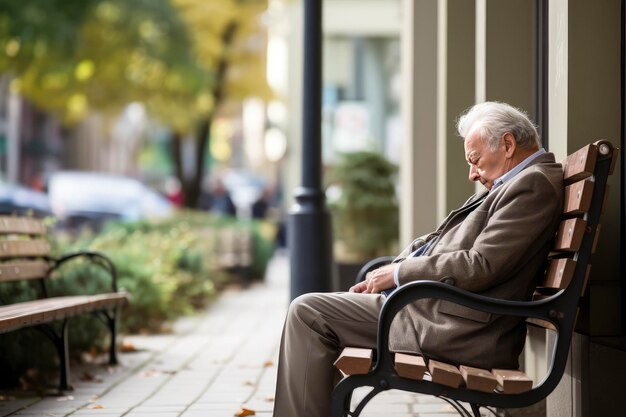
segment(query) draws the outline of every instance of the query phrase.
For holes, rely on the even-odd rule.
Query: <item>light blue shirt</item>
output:
[[[490,192],[498,187],[508,181],[521,171],[536,158],[546,153],[545,149],[543,147],[525,159],[517,165],[512,169],[500,177],[495,180],[491,189]],[[420,256],[428,249],[429,244],[424,245],[407,257]],[[396,265],[394,272],[394,281],[396,288],[400,286],[399,281],[399,269],[401,262]]]
[[[517,165],[512,169],[500,177],[495,180],[492,187],[490,191],[492,191],[509,180],[524,169],[528,164],[541,155],[545,154],[546,152],[544,148],[542,148],[537,151],[525,159]]]

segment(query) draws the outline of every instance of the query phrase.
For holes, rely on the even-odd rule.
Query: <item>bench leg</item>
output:
[[[93,312],[94,316],[100,320],[107,326],[110,333],[109,360],[110,365],[118,365],[117,348],[117,332],[119,325],[119,317],[121,309],[117,307],[110,310],[105,310],[97,311]]]
[[[109,364],[114,365],[118,365],[117,348],[117,331],[119,326],[119,322],[118,318],[119,316],[119,309],[114,309],[111,314],[105,313],[110,333],[109,361]]]
[[[57,351],[60,365],[60,375],[59,388],[61,391],[72,390],[73,388],[69,382],[70,376],[69,347],[68,349],[68,320],[62,320],[61,325],[60,332],[56,332],[51,325],[43,325],[38,327],[53,343]]]
[[[68,321],[64,320],[61,325],[61,334],[57,343],[57,351],[59,356],[60,362],[60,390],[68,390],[73,389],[69,381],[70,371],[69,353],[68,340]]]
[[[362,386],[367,386],[367,384],[351,384],[350,381],[345,383],[341,383],[333,390],[331,406],[331,417],[358,417],[369,402],[369,401],[386,388],[377,387],[373,387],[371,391],[358,403],[355,409],[351,411],[351,401],[354,390],[355,389]],[[354,378],[354,376],[345,378],[343,382],[347,379]]]

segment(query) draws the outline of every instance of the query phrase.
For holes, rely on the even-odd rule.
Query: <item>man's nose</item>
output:
[[[474,166],[470,166],[469,171],[469,180],[474,182],[475,181],[479,180],[479,176],[480,177],[477,170]]]

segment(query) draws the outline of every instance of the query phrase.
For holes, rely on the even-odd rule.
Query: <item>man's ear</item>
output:
[[[507,132],[503,137],[505,149],[505,157],[508,158],[512,158],[515,152],[517,144],[515,139],[513,135],[509,132]]]

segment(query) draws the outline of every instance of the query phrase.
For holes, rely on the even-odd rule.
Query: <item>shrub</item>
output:
[[[329,174],[329,184],[339,187],[340,197],[329,204],[333,219],[333,226],[337,241],[341,244],[342,252],[336,254],[338,258],[354,260],[366,260],[391,253],[397,243],[399,228],[398,206],[393,179],[397,168],[379,153],[368,151],[342,154],[339,163],[332,168]]]
[[[84,235],[77,239],[58,239],[55,243],[55,251],[60,254],[86,249],[102,253],[111,258],[116,267],[118,278],[118,287],[127,290],[131,295],[131,302],[126,308],[122,317],[122,329],[127,332],[158,331],[165,322],[205,307],[218,288],[234,279],[233,274],[222,269],[218,258],[219,236],[218,230],[226,228],[244,228],[252,233],[254,243],[252,274],[256,279],[262,277],[273,250],[273,242],[263,235],[261,223],[254,221],[243,221],[197,212],[183,212],[160,221],[143,221],[125,224],[111,223],[96,235]],[[67,263],[59,272],[63,279],[54,281],[57,293],[79,293],[105,287],[109,282],[104,272],[89,262],[79,261]]]

